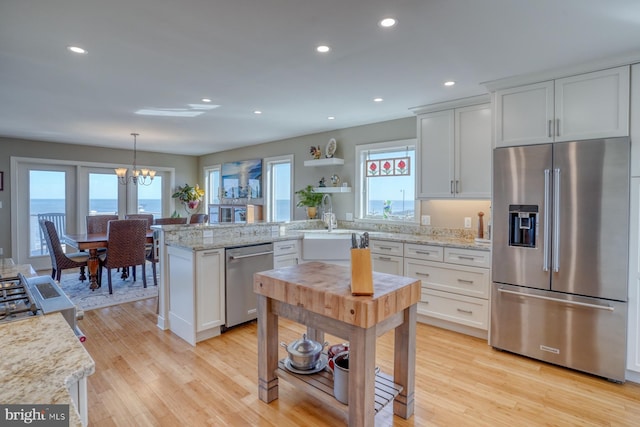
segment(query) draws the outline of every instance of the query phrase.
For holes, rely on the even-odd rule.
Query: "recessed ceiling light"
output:
[[[456,82],[454,81],[445,81],[444,84],[444,86],[452,86],[456,84]]]
[[[374,98],[373,101],[376,102],[382,102],[383,100],[383,98],[377,97],[378,98]]]
[[[210,103],[211,101],[211,99],[207,98],[202,98],[201,101],[206,103]]]
[[[395,26],[397,22],[396,19],[392,18],[383,18],[379,23],[380,26],[386,28]]]
[[[72,52],[74,53],[81,54],[87,54],[87,51],[84,49],[80,47],[74,46],[68,46],[67,49]]]
[[[335,120],[335,116],[328,116],[327,119],[330,120]]]
[[[254,114],[258,115],[262,114],[262,111],[258,110],[256,110],[255,109]]]
[[[330,51],[330,47],[325,45],[319,45],[321,46],[317,46],[316,51],[322,53],[326,53]]]

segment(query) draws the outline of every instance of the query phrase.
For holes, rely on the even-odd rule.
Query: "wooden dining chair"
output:
[[[124,219],[143,219],[147,220],[148,230],[154,223],[154,218],[153,214],[126,214]]]
[[[189,224],[206,223],[208,220],[208,215],[204,214],[192,214],[189,220]]]
[[[51,277],[59,282],[61,277],[62,269],[80,268],[80,273],[79,280],[82,281],[86,280],[85,269],[87,265],[88,254],[80,252],[71,254],[66,254],[63,250],[54,222],[42,219],[39,223],[47,245],[51,259],[52,269]]]
[[[113,294],[111,272],[112,268],[124,268],[132,267],[133,272],[132,275],[134,283],[136,279],[136,268],[139,264],[142,268],[143,287],[147,287],[145,266],[146,262],[146,248],[147,220],[139,219],[125,219],[121,220],[113,220],[108,222],[107,231],[107,249],[106,256],[100,260],[98,277],[101,283],[102,269],[107,268],[107,274],[109,293]]]

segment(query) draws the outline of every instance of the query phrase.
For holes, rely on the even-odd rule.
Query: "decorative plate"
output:
[[[293,367],[289,358],[287,357],[284,362],[285,368],[289,371],[298,374],[313,374],[324,370],[328,362],[328,357],[326,353],[322,353],[319,359],[314,368],[306,370],[301,370]]]
[[[327,144],[325,151],[325,154],[326,158],[331,158],[333,157],[336,150],[337,144],[335,139],[331,138]]]

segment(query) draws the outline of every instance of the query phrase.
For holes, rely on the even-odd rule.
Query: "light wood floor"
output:
[[[280,398],[268,405],[257,398],[256,323],[250,323],[192,347],[168,331],[161,331],[155,325],[156,299],[141,301],[87,312],[79,325],[87,337],[85,347],[96,362],[96,373],[88,378],[90,426],[328,426],[345,425],[347,416],[280,380]],[[392,415],[390,405],[376,417],[376,426],[528,426],[543,425],[566,426],[586,425],[609,426],[640,426],[640,385],[632,383],[617,384],[595,377],[494,350],[482,340],[419,324],[417,330],[416,406],[414,416],[407,421]],[[384,372],[392,373],[392,332],[378,339],[376,362]],[[300,325],[280,319],[280,341],[289,342],[299,338],[303,330]],[[340,341],[328,336],[332,344]]]

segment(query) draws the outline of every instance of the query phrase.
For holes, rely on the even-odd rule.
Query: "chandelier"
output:
[[[139,184],[142,185],[150,185],[156,175],[156,171],[146,168],[136,169],[136,157],[137,151],[136,146],[138,133],[130,133],[134,138],[134,147],[133,168],[130,176],[127,176],[128,168],[116,168],[115,172],[118,177],[119,183],[126,186],[128,182],[130,182],[135,185]]]

